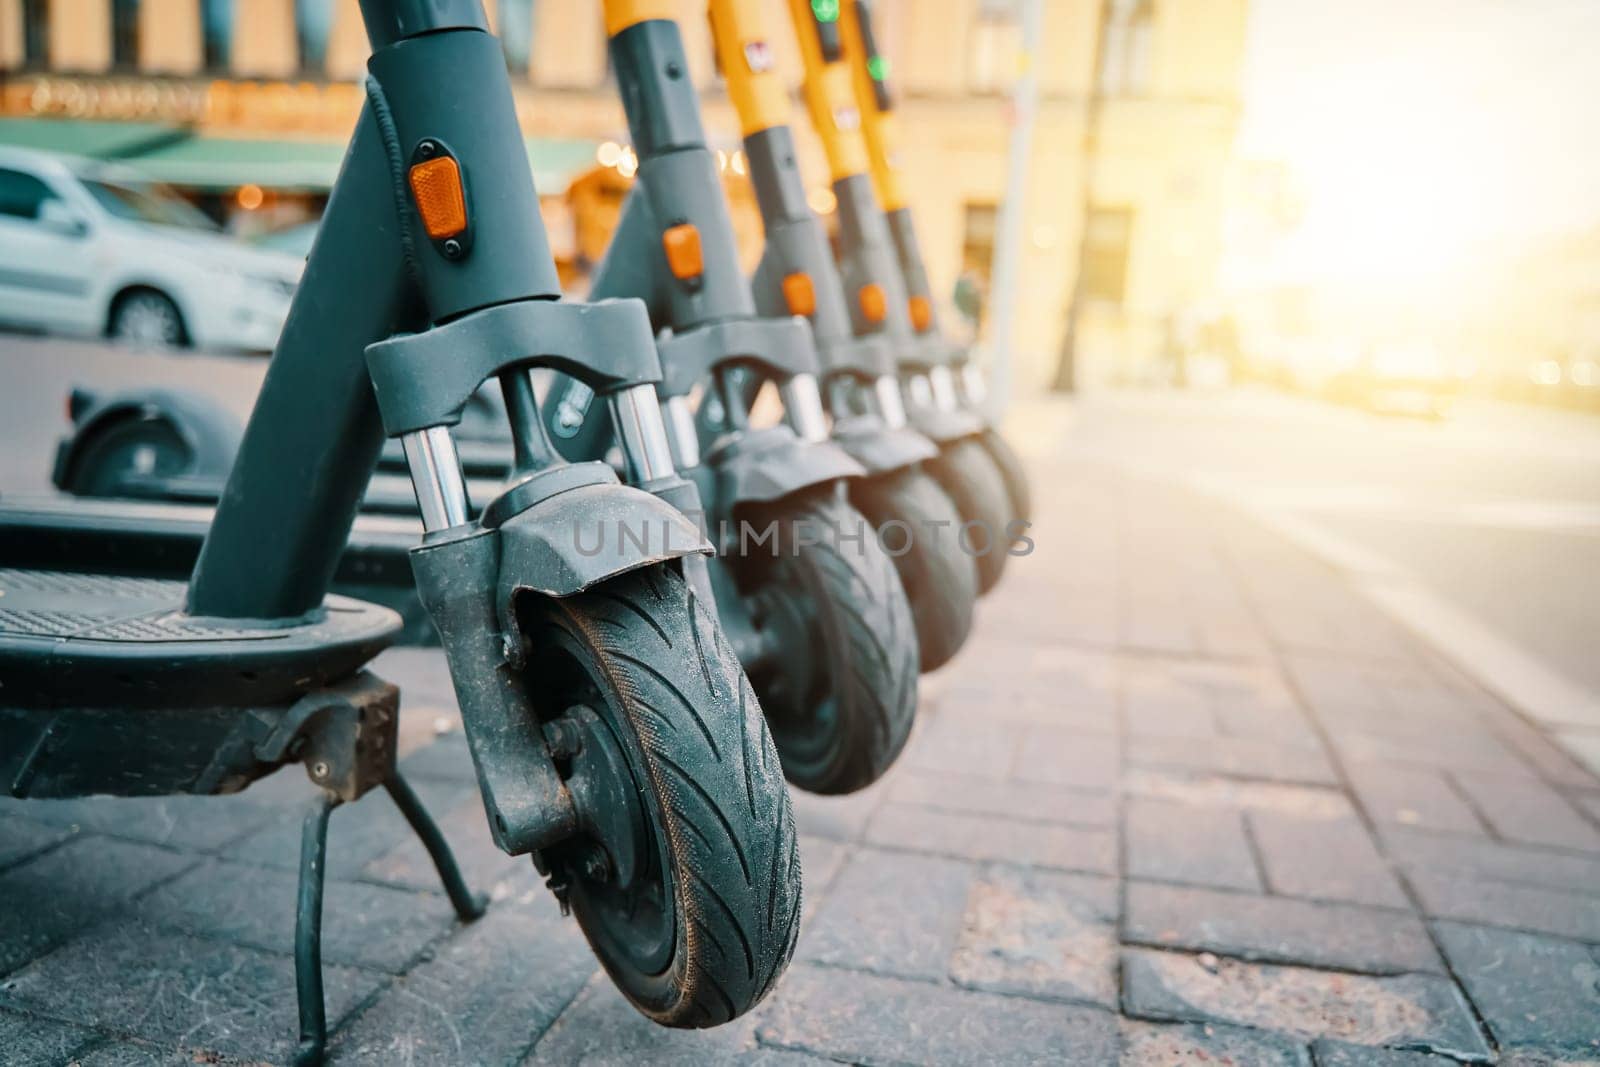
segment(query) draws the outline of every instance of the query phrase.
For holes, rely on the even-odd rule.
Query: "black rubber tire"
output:
[[[909,738],[917,706],[918,650],[914,621],[895,567],[865,516],[830,492],[789,498],[750,513],[757,524],[777,520],[776,552],[757,548],[739,560],[736,573],[742,591],[750,597],[759,628],[768,628],[775,598],[791,623],[777,633],[778,653],[752,673],[787,779],[796,787],[819,794],[844,794],[865,788],[885,774]],[[797,537],[801,522],[810,526],[807,538]]]
[[[621,575],[577,596],[529,599],[524,626],[533,651],[527,677],[542,718],[583,692],[552,692],[581,665],[596,690],[588,695],[620,743],[649,823],[663,918],[663,966],[647,971],[617,947],[603,891],[574,872],[569,892],[572,909],[602,964],[618,987],[643,1014],[662,1025],[687,1028],[719,1026],[751,1009],[771,990],[794,951],[801,907],[801,871],[790,799],[761,709],[717,621],[675,569],[660,564]]]
[[[999,431],[990,428],[985,430],[982,439],[984,446],[1002,477],[1011,501],[1013,517],[1028,522],[1032,522],[1031,503],[1031,490],[1026,471],[1019,457]]]
[[[944,445],[939,455],[926,463],[926,468],[950,497],[965,525],[957,546],[972,556],[976,565],[979,595],[986,593],[997,584],[1004,570],[1009,542],[1007,527],[1012,515],[1012,507],[1000,472],[979,438],[965,437]]]
[[[117,420],[95,430],[87,443],[80,443],[78,453],[59,488],[74,495],[92,497],[116,497],[130,495],[128,483],[132,476],[175,477],[187,473],[195,462],[194,451],[168,419],[136,416]]]
[[[974,560],[958,546],[956,532],[961,520],[951,499],[931,476],[914,468],[874,478],[859,479],[851,486],[851,502],[879,529],[905,590],[918,637],[921,671],[929,673],[950,660],[966,641],[971,629],[977,592],[977,575]]]
[[[156,289],[132,289],[118,297],[108,317],[107,335],[114,340],[142,348],[176,348],[188,346],[188,336],[181,312],[171,298]]]

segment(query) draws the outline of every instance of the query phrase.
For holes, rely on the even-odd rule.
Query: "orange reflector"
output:
[[[809,275],[803,272],[794,272],[785,276],[782,281],[782,291],[788,308],[791,314],[808,318],[815,310],[815,293],[812,280]]]
[[[910,297],[908,303],[910,319],[915,331],[922,332],[928,329],[932,323],[932,308],[928,297],[919,295]]]
[[[671,273],[680,280],[689,280],[699,277],[703,272],[703,260],[700,236],[696,227],[687,222],[668,227],[662,234],[662,243]]]
[[[875,283],[871,283],[861,287],[858,293],[859,304],[864,317],[870,322],[874,323],[881,322],[887,315],[887,299],[882,286]]]
[[[442,156],[413,165],[409,171],[409,182],[427,234],[431,239],[440,240],[460,234],[467,228],[467,216],[459,166],[453,158]]]

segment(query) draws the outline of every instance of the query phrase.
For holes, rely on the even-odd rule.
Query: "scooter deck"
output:
[[[249,620],[194,617],[185,613],[186,582],[52,570],[0,569],[0,708],[19,709],[263,706],[280,703],[352,674],[394,640],[402,622],[394,611],[353,599],[330,595],[319,612],[304,620]]]

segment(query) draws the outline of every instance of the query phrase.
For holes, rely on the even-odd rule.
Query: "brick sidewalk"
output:
[[[789,976],[755,1015],[715,1032],[665,1032],[642,1021],[616,994],[528,866],[491,848],[460,735],[451,732],[408,757],[407,770],[494,907],[473,926],[456,925],[422,852],[381,793],[333,816],[325,937],[335,1063],[967,1062],[1312,1064],[1408,1067],[1462,1061],[1525,1065],[1600,1061],[1600,784],[1530,726],[1347,591],[1330,571],[1221,506],[1090,466],[1037,467],[1038,547],[983,605],[976,637],[953,665],[925,682],[923,720],[901,764],[873,791],[838,801],[795,795],[806,874],[807,919]],[[282,1062],[292,1046],[294,1007],[291,946],[298,807],[310,788],[293,772],[230,799],[12,804],[0,832],[0,1062],[190,1063],[194,1055]],[[427,735],[449,696],[436,653],[402,651],[378,669],[405,685],[408,729]]]

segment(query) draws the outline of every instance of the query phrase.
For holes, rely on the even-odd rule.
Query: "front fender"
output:
[[[979,415],[965,410],[943,411],[928,407],[917,407],[908,411],[908,421],[916,431],[941,445],[981,433],[986,426]]]
[[[770,502],[798,491],[842,478],[860,477],[867,473],[866,469],[839,446],[830,442],[808,442],[801,439],[786,425],[742,433],[719,443],[704,457],[703,462],[717,471],[720,499],[729,507],[741,504]]]
[[[508,615],[516,593],[527,591],[555,597],[571,596],[619,574],[678,557],[713,551],[696,523],[672,505],[637,487],[600,483],[580,486],[549,497],[506,520],[498,529],[501,545],[497,602]]]
[[[877,417],[857,416],[851,418],[836,420],[833,427],[833,439],[871,474],[878,474],[910,466],[937,456],[939,450],[926,436],[910,428],[889,428]]]
[[[79,479],[81,460],[99,435],[127,420],[161,421],[170,425],[184,443],[190,458],[181,478],[220,485],[230,471],[242,434],[242,427],[232,411],[203,394],[181,389],[147,389],[120,392],[104,398],[92,397],[75,416],[72,432],[58,443],[52,481],[59,489],[70,492]],[[75,408],[83,394],[74,394]]]

